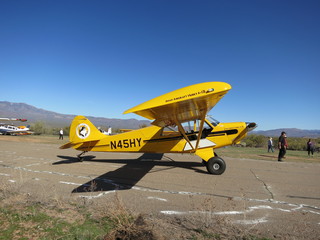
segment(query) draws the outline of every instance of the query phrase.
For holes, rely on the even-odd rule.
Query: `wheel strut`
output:
[[[84,151],[76,156],[78,157],[78,160],[82,162],[84,157],[83,155],[88,151]]]

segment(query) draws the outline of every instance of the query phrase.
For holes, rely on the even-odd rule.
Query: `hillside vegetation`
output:
[[[266,137],[262,135],[257,135],[253,134],[246,137],[246,138],[242,140],[242,146],[260,148],[267,148],[268,137]],[[289,137],[287,138],[288,144],[288,150],[298,150],[303,151],[307,150],[307,142],[310,138],[294,137]],[[313,143],[314,143],[316,148],[320,146],[320,138],[315,138],[317,139],[311,139]],[[273,140],[273,145],[275,149],[277,148],[278,144],[278,137],[274,137]]]

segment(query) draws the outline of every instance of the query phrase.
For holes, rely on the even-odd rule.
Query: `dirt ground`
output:
[[[80,152],[71,149],[63,150],[58,149],[59,145],[55,143],[43,143],[28,138],[0,136],[0,183],[11,185],[23,193],[37,196],[41,198],[56,198],[66,202],[72,199],[80,199],[84,201],[91,201],[99,205],[114,200],[115,195],[120,198],[127,208],[136,213],[142,214],[153,223],[164,239],[188,239],[188,231],[194,230],[200,225],[211,230],[215,229],[226,236],[234,231],[239,235],[266,237],[272,239],[319,239],[320,233],[320,163],[281,162],[230,158],[221,156],[227,162],[227,170],[222,176],[209,175],[198,157],[190,155],[170,154],[89,153],[83,162],[78,162],[75,156]]]

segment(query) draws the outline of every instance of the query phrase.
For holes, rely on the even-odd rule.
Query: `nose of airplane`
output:
[[[246,122],[247,128],[247,130],[248,132],[253,130],[254,129],[258,126],[256,123],[252,122]]]
[[[246,129],[245,129],[239,133],[239,134],[233,141],[234,144],[241,140],[249,131],[251,131],[257,127],[257,124],[253,122],[246,122]]]

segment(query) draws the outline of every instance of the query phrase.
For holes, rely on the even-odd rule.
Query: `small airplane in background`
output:
[[[106,131],[99,127],[98,126],[98,130],[102,133],[106,135],[111,135],[112,133],[112,128],[109,126],[108,130]]]
[[[11,124],[0,123],[0,134],[7,135],[27,135],[32,134],[29,130],[29,126],[18,126],[18,127]],[[9,122],[18,121],[25,122],[28,120],[26,119],[8,118],[0,118],[0,122],[9,121]]]
[[[151,126],[114,135],[108,136],[102,133],[84,116],[76,116],[71,124],[70,131],[70,142],[60,147],[62,150],[70,147],[83,152],[78,155],[78,159],[82,161],[84,153],[89,151],[104,152],[130,152],[153,153],[189,153],[194,154],[200,157],[210,174],[220,175],[225,171],[226,167],[225,161],[215,153],[215,149],[238,143],[247,135],[247,133],[256,127],[256,123],[250,122],[242,122],[222,123],[206,115],[232,87],[228,83],[220,82],[206,82],[193,85],[170,92],[143,103],[124,112],[124,114],[130,113],[134,113],[153,121]]]

